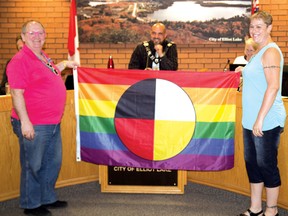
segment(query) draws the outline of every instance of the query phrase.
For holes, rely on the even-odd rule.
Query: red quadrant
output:
[[[118,118],[114,118],[116,131],[119,137],[122,142],[130,151],[139,156],[145,159],[152,160],[153,160],[154,144],[154,119],[150,120],[144,119],[119,118]]]

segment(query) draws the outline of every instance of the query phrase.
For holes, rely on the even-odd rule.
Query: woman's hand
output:
[[[256,120],[255,124],[253,126],[253,131],[252,131],[254,136],[258,137],[262,137],[264,134],[262,130],[262,122],[261,122],[258,120]]]

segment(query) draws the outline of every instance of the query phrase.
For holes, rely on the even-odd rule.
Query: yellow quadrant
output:
[[[195,122],[170,121],[162,120],[155,120],[154,139],[154,160],[164,160],[175,156],[181,152],[189,143],[193,135],[195,127]]]

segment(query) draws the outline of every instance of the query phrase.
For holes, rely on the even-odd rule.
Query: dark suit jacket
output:
[[[131,57],[128,68],[131,69],[144,69],[148,67],[152,68],[152,61],[147,54],[145,46],[142,44],[137,45],[131,56]],[[165,54],[160,60],[160,70],[177,70],[178,68],[178,57],[176,44],[172,43],[172,47],[171,45],[167,50]],[[149,46],[151,51],[154,56],[155,54],[154,44],[153,41],[149,41]],[[167,44],[170,42],[166,40],[162,43],[163,49],[165,51]]]

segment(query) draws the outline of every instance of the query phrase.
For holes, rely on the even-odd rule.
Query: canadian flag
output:
[[[80,56],[78,48],[79,48],[79,41],[78,32],[77,19],[76,0],[71,0],[70,11],[69,31],[68,40],[68,60],[72,60],[77,62],[80,66]]]
[[[259,0],[253,0],[252,3],[252,7],[251,14],[253,14],[259,11]]]

